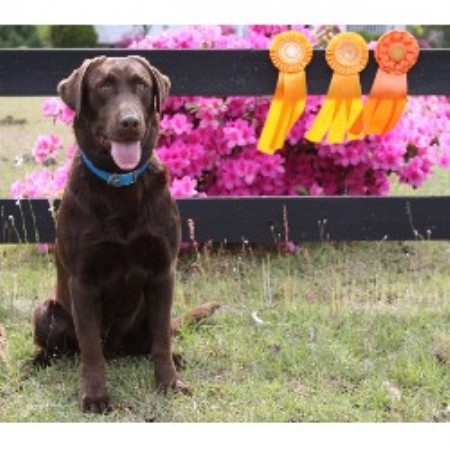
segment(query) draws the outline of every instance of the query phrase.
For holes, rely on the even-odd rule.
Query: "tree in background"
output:
[[[90,25],[42,25],[36,26],[30,25],[12,26],[9,25],[5,26],[0,26],[0,48],[35,47],[75,48],[97,47],[98,39],[94,26]]]
[[[412,25],[407,27],[407,30],[410,32],[419,40],[422,47],[445,48],[450,48],[450,25]]]
[[[29,25],[22,25],[18,26],[14,25],[15,26],[0,26],[0,48],[32,47],[41,47],[42,45],[35,26]]]
[[[54,25],[50,27],[49,36],[52,47],[59,48],[75,48],[96,47],[98,39],[94,26],[90,25]]]

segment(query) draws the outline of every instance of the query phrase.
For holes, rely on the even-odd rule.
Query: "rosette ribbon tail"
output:
[[[374,134],[381,135],[389,132],[395,127],[402,115],[407,103],[407,79],[405,74],[389,74],[379,69],[376,75],[370,95],[362,111],[357,117],[351,128],[351,133],[360,133],[364,131],[369,134]]]
[[[306,80],[305,71],[295,73],[280,73],[276,89],[261,136],[258,143],[258,149],[263,152],[271,154],[283,146],[287,135],[294,124],[304,111],[306,103]]]
[[[360,137],[359,134],[347,134],[347,130],[361,111],[363,107],[359,77],[357,74],[345,75],[334,73],[330,85],[326,98],[315,120],[305,136],[309,141],[317,143],[322,142],[326,135],[327,143],[340,143],[347,139],[356,139]]]

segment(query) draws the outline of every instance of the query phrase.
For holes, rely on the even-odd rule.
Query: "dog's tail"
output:
[[[188,325],[193,325],[198,323],[211,316],[218,309],[223,305],[214,302],[210,302],[201,305],[177,317],[172,318],[171,323],[171,332],[173,336],[179,333],[181,328]]]

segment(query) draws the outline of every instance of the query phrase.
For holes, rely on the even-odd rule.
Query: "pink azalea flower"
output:
[[[439,158],[439,165],[444,168],[449,169],[450,169],[450,132],[445,131],[441,136],[439,140],[441,149],[442,149],[442,152]],[[450,119],[450,112],[449,110],[449,115],[448,119]]]
[[[323,195],[324,191],[323,188],[316,183],[313,183],[309,190],[311,195],[314,196],[318,196]]]
[[[373,151],[372,162],[372,167],[375,169],[392,170],[396,170],[401,167],[404,162],[405,155],[407,151],[405,145],[400,142],[392,141],[385,144],[381,142],[375,147]]]
[[[44,254],[48,254],[50,250],[51,246],[51,244],[42,243],[38,243],[37,246],[38,252]]]
[[[60,167],[55,170],[53,177],[53,183],[52,190],[57,193],[62,194],[63,190],[67,183],[71,165],[69,160],[69,163],[64,164],[66,165]]]
[[[66,125],[71,125],[75,114],[73,110],[72,110],[59,99],[57,98],[50,98],[45,100],[42,106],[42,114],[46,117],[53,117],[55,122],[60,122]]]
[[[42,114],[46,117],[55,117],[58,115],[61,108],[61,102],[59,99],[55,98],[49,98],[44,101],[44,102],[42,106]]]
[[[285,169],[283,165],[284,161],[283,157],[278,153],[270,156],[260,153],[258,158],[259,166],[259,172],[263,177],[272,178],[277,178],[281,176],[285,173]]]
[[[430,174],[430,169],[429,165],[423,162],[420,158],[416,156],[410,160],[408,164],[400,172],[400,181],[406,182],[410,184],[416,188],[421,186],[426,180]]]
[[[63,104],[58,116],[58,119],[63,123],[67,125],[71,125],[73,123],[74,115],[75,117],[75,112],[70,108],[67,105]]]
[[[439,163],[440,167],[447,169],[450,169],[450,147],[446,147],[448,148],[443,149],[441,156],[440,154]]]
[[[184,176],[183,178],[179,179],[173,179],[170,189],[171,195],[176,198],[183,197],[193,197],[199,193],[196,189],[197,185],[197,181],[188,176]]]
[[[12,183],[12,184],[10,188],[10,193],[11,197],[15,199],[19,199],[26,198],[27,191],[27,187],[25,182],[21,180],[17,180]]]
[[[72,160],[76,153],[78,149],[78,147],[76,143],[75,143],[71,145],[67,148],[66,155],[66,157],[68,160]]]
[[[255,129],[246,121],[242,119],[238,119],[236,120],[227,122],[223,129],[224,136],[226,140],[227,146],[231,149],[237,146],[243,146],[256,143]]]
[[[190,123],[189,119],[186,115],[177,113],[177,114],[173,115],[170,121],[170,128],[176,136],[177,135],[182,135],[191,131],[193,127],[192,123]]]
[[[45,168],[32,171],[25,176],[25,182],[27,189],[26,196],[29,198],[45,198],[53,196],[52,186],[53,182],[53,176],[50,170]]]
[[[59,137],[52,133],[47,134],[43,134],[39,135],[32,149],[32,153],[35,158],[36,162],[41,164],[45,162],[50,159],[54,159],[56,156],[58,151],[61,146],[61,142]]]

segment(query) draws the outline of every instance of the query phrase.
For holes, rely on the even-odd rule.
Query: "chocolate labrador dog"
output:
[[[35,311],[35,342],[41,349],[40,358],[79,350],[81,363],[81,406],[86,411],[101,413],[110,410],[110,400],[106,386],[105,358],[120,355],[151,354],[157,383],[164,389],[171,388],[184,393],[191,392],[188,386],[179,376],[175,368],[171,348],[171,311],[174,286],[174,271],[180,240],[180,225],[177,207],[168,190],[168,177],[166,169],[152,153],[157,139],[161,105],[169,90],[170,80],[142,57],[108,58],[103,56],[88,60],[58,85],[58,91],[63,101],[75,111],[74,128],[79,151],[75,157],[67,185],[57,217],[56,263],[57,271],[56,299],[47,301]],[[203,308],[190,316],[197,319],[212,312],[215,306]]]

